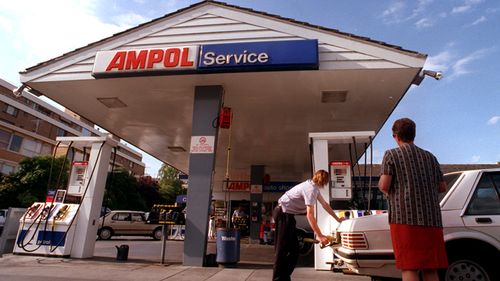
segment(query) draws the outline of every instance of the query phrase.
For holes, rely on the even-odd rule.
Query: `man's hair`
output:
[[[406,142],[413,142],[415,138],[416,132],[416,126],[415,122],[408,118],[403,118],[396,120],[393,125],[392,128],[393,135],[397,135],[401,141]]]
[[[327,184],[329,180],[329,173],[324,170],[318,170],[313,176],[312,180],[315,185],[323,186]]]

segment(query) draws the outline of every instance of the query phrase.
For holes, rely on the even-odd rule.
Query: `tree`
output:
[[[154,180],[151,176],[143,176],[138,179],[138,186],[139,184],[138,191],[139,193],[145,201],[146,206],[147,210],[150,210],[154,204],[158,204],[165,203],[161,196],[160,197],[158,181]]]
[[[159,171],[159,178],[160,194],[165,200],[167,204],[175,204],[177,195],[186,194],[187,189],[182,186],[183,183],[179,178],[180,172],[176,169],[166,164],[163,164]]]
[[[139,184],[137,179],[124,170],[118,170],[108,174],[105,193],[103,201],[103,206],[116,210],[147,210],[146,203],[144,199],[139,192]]]
[[[67,187],[69,164],[67,160],[63,157],[54,158],[50,156],[38,156],[40,157],[26,158],[19,163],[19,169],[16,173],[3,177],[0,182],[0,208],[13,207],[29,207],[33,202],[40,201],[44,201],[49,189],[54,190]]]

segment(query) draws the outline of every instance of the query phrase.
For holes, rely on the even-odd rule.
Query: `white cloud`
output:
[[[384,19],[385,23],[391,24],[392,23],[397,23],[401,22],[401,20],[402,14],[406,6],[404,2],[396,2],[391,5],[385,10],[384,10],[382,14],[382,18]]]
[[[478,155],[473,155],[471,158],[471,162],[474,163],[478,163],[481,157]]]
[[[117,23],[118,26],[131,27],[132,27],[146,22],[150,20],[138,14],[134,13],[126,13],[128,14],[123,14],[113,17],[113,22]]]
[[[471,6],[469,5],[464,5],[462,6],[458,6],[453,8],[451,12],[453,14],[463,13],[471,9]]]
[[[452,60],[454,56],[452,55],[450,51],[446,50],[434,56],[429,56],[427,60],[426,61],[424,68],[427,69],[431,70],[444,72],[449,69]]]
[[[465,0],[463,4],[463,5],[458,6],[454,7],[453,8],[451,12],[453,14],[457,14],[464,13],[474,8],[474,6],[475,6],[483,2],[483,0]]]
[[[102,22],[96,15],[98,0],[81,1],[77,0],[57,0],[49,1],[27,0],[19,0],[15,1],[0,1],[0,36],[2,40],[0,47],[0,53],[9,53],[14,49],[23,55],[12,56],[3,61],[0,67],[0,76],[12,81],[13,77],[18,77],[17,72],[25,68],[56,57],[80,47],[112,35],[129,27],[126,23],[118,24],[110,24]]]
[[[494,125],[498,123],[500,120],[500,116],[494,116],[490,118],[487,123],[490,125]]]
[[[416,27],[422,29],[420,28],[425,28],[430,27],[434,25],[434,21],[431,20],[427,18],[423,18],[421,19],[415,23],[415,25]]]
[[[488,51],[487,49],[481,49],[479,50],[474,52],[456,61],[452,66],[452,72],[449,76],[451,79],[464,75],[471,73],[472,71],[469,67],[469,65],[473,62],[478,60],[484,57]]]
[[[473,26],[486,21],[486,17],[484,16],[482,16],[476,20],[472,23],[471,22],[470,26]]]

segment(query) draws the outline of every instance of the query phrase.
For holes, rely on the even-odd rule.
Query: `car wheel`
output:
[[[112,237],[113,233],[112,229],[106,227],[99,230],[98,235],[101,240],[108,240]]]
[[[304,242],[304,238],[313,238],[313,234],[309,234],[304,231],[300,229],[297,229],[297,237],[299,245],[299,255],[304,256],[308,255],[313,250],[314,246],[314,244],[312,243]]]
[[[162,229],[163,228],[159,227],[154,230],[152,235],[153,239],[158,240],[160,240],[162,237]]]
[[[461,257],[451,257],[449,266],[442,276],[442,280],[446,281],[463,280],[473,280],[492,281],[496,280],[493,276],[493,270],[488,266],[486,262],[481,262],[479,258]]]

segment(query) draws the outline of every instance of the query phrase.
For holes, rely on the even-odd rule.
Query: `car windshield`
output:
[[[460,177],[463,173],[453,173],[451,174],[445,174],[443,177],[443,178],[447,185],[446,192],[439,194],[439,201],[441,201]]]

